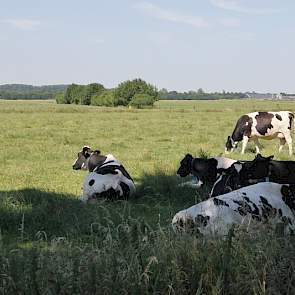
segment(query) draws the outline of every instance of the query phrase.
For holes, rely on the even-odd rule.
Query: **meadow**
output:
[[[186,234],[176,235],[171,228],[171,220],[176,212],[206,198],[209,188],[205,187],[197,191],[191,188],[177,185],[190,179],[178,179],[175,174],[180,161],[187,152],[195,156],[223,156],[225,140],[230,135],[239,116],[250,111],[266,111],[289,110],[295,112],[295,103],[288,101],[223,100],[215,101],[158,101],[153,109],[104,108],[91,106],[59,105],[52,101],[0,101],[0,159],[2,168],[0,172],[0,294],[239,294],[295,294],[295,237],[284,237],[266,230],[253,234],[238,232],[225,239],[207,239]],[[83,145],[89,145],[105,154],[112,153],[121,161],[134,179],[137,186],[137,193],[131,200],[112,202],[102,201],[95,205],[84,205],[78,199],[81,194],[81,186],[86,172],[72,170],[72,164]],[[261,141],[264,155],[275,155],[275,159],[289,159],[286,146],[281,154],[277,154],[279,140]],[[244,159],[254,159],[254,145],[249,143]],[[237,152],[229,156],[235,159],[241,159],[241,155]]]

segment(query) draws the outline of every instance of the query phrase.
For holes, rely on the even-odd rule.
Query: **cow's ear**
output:
[[[97,150],[93,151],[94,154],[99,155],[101,154],[100,150]]]
[[[289,193],[289,189],[290,191],[289,186],[285,185],[282,185],[281,190],[281,194],[282,192],[283,197],[287,197],[288,199]]]
[[[272,160],[274,157],[274,155],[272,155],[267,158],[270,160]]]

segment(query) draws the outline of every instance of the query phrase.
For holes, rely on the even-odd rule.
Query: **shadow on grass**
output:
[[[190,206],[204,199],[208,194],[206,188],[199,190],[185,186],[178,186],[184,180],[172,175],[157,170],[155,174],[145,174],[140,178],[140,182],[137,186],[137,193],[127,201],[117,201],[113,202],[101,200],[96,205],[84,204],[79,201],[75,195],[67,194],[63,194],[31,188],[27,188],[19,190],[4,191],[0,191],[0,223],[1,233],[5,236],[17,237],[23,240],[30,240],[35,238],[36,234],[44,233],[48,239],[59,237],[65,237],[83,240],[92,234],[93,225],[114,228],[130,219],[135,219],[147,223],[154,228],[158,226],[170,227],[171,220],[175,213]],[[191,180],[188,177],[185,181]]]

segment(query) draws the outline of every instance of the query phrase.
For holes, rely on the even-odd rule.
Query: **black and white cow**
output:
[[[294,114],[289,111],[281,111],[277,112],[255,112],[246,114],[240,117],[236,124],[235,128],[231,136],[228,136],[225,148],[226,153],[233,151],[237,146],[238,142],[243,141],[241,153],[244,154],[246,146],[249,141],[254,141],[256,148],[256,153],[259,153],[259,143],[258,138],[267,139],[280,138],[280,143],[279,152],[281,151],[285,143],[287,142],[289,149],[289,155],[292,156],[292,142],[291,131],[293,124],[294,118]]]
[[[196,233],[204,235],[215,235],[222,236],[227,235],[230,228],[234,225],[243,226],[244,224],[248,230],[253,224],[266,223],[273,225],[282,224],[284,229],[284,233],[289,234],[293,233],[295,229],[295,218],[294,214],[295,204],[295,185],[285,185],[268,182],[255,184],[217,197],[211,198],[179,212],[175,215],[172,221],[172,226],[176,232],[180,232],[184,231]]]
[[[186,154],[184,158],[180,161],[180,166],[177,171],[177,175],[181,177],[185,177],[191,174],[197,179],[197,187],[199,187],[206,182],[211,182],[211,183],[215,182],[219,174],[219,169],[226,169],[230,167],[236,160],[231,159],[223,157],[218,157],[206,159],[202,158],[195,158],[190,154]]]
[[[82,169],[90,172],[85,178],[83,184],[83,194],[81,198],[82,202],[93,202],[97,199],[101,198],[112,199],[126,199],[135,192],[135,186],[132,178],[122,164],[111,154],[103,155],[97,150],[93,151],[90,147],[84,146],[78,154],[78,157],[73,165],[73,169],[76,170]]]
[[[223,170],[221,174],[218,178],[214,184],[209,196],[211,197],[220,195],[237,189],[244,186],[263,181],[268,181],[283,184],[295,184],[295,161],[282,161],[272,160],[273,156],[268,157],[264,157],[258,154],[253,161],[241,162],[237,162],[233,164],[230,168]]]

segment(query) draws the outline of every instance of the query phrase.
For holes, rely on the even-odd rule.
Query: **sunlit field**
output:
[[[183,181],[189,181],[175,177],[179,162],[187,152],[195,156],[224,156],[224,146],[227,136],[231,134],[239,116],[252,111],[268,111],[289,110],[295,112],[295,103],[288,101],[158,101],[153,109],[104,108],[91,106],[58,105],[51,101],[0,101],[0,158],[2,165],[0,173],[0,225],[1,229],[0,246],[0,294],[295,294],[295,241],[293,237],[284,237],[265,231],[255,234],[238,233],[225,239],[208,239],[187,235],[176,235],[171,228],[171,219],[176,212],[206,198],[209,188],[205,187],[197,191],[192,188],[177,186]],[[111,153],[120,160],[133,178],[137,186],[137,194],[129,200],[113,202],[102,201],[95,205],[84,205],[79,200],[83,179],[87,172],[72,170],[72,164],[83,145],[89,145],[105,154]],[[279,140],[262,141],[262,155],[274,155],[276,159],[289,159],[287,145],[278,156]],[[229,156],[235,159],[254,159],[254,144],[249,143],[245,155],[241,156],[238,151]]]

